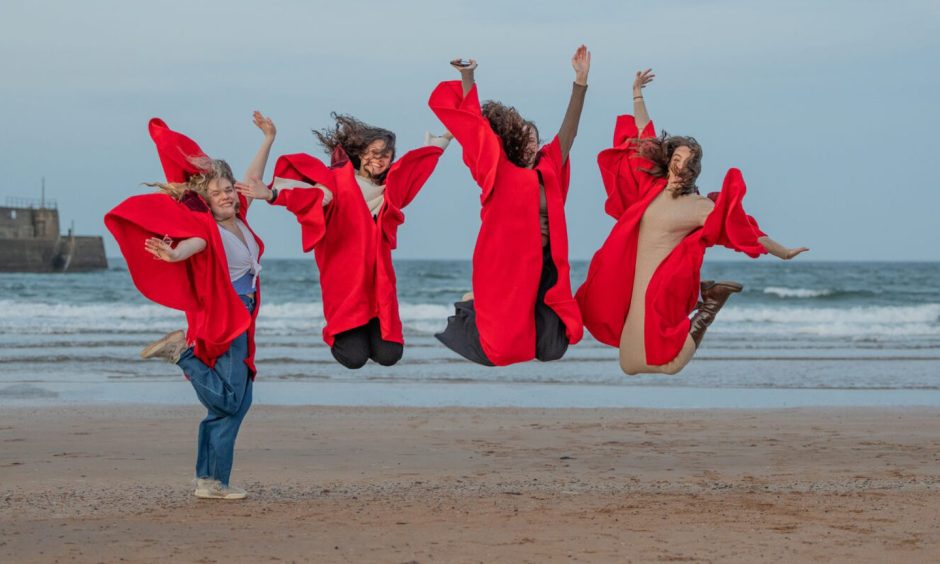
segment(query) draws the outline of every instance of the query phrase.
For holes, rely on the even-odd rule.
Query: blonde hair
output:
[[[208,201],[208,188],[211,181],[218,179],[226,179],[235,184],[235,179],[231,167],[223,160],[206,157],[189,158],[190,163],[202,172],[193,175],[185,183],[143,183],[148,186],[154,187],[180,201],[187,191],[191,191]]]

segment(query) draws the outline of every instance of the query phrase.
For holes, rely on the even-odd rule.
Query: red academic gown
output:
[[[408,152],[391,165],[385,180],[384,202],[377,216],[373,218],[357,181],[352,163],[339,151],[336,156],[340,159],[330,168],[318,159],[304,153],[281,156],[275,166],[275,182],[283,186],[285,181],[298,181],[298,187],[280,189],[274,204],[284,206],[295,215],[301,226],[302,247],[305,253],[313,250],[319,271],[325,321],[322,338],[331,347],[337,334],[365,325],[373,318],[379,318],[382,339],[404,344],[397,297],[396,280],[391,253],[397,246],[397,229],[404,221],[403,209],[413,200],[435,168],[444,149],[430,146]],[[322,204],[323,191],[309,186],[323,184],[333,193],[333,199],[325,208]]]
[[[607,196],[605,210],[617,221],[606,241],[592,259],[586,280],[575,294],[587,328],[598,341],[619,348],[621,335],[630,307],[634,278],[640,222],[647,208],[665,187],[666,179],[653,177],[641,169],[650,167],[651,163],[636,156],[636,139],[639,135],[632,115],[618,116],[614,137],[614,147],[603,151],[597,157]],[[739,170],[732,168],[727,173],[720,193],[708,194],[716,203],[704,226],[688,234],[657,268],[648,286],[646,294],[645,342],[646,364],[655,366],[669,363],[678,355],[689,332],[690,324],[689,316],[696,306],[699,293],[700,271],[706,247],[722,245],[755,258],[767,251],[757,240],[764,235],[753,218],[747,215],[741,205],[747,188]],[[641,134],[645,139],[656,135],[651,121]]]
[[[535,305],[542,268],[542,235],[539,221],[540,179],[545,191],[550,229],[549,233],[552,259],[558,271],[558,283],[547,291],[544,301],[563,321],[569,344],[576,344],[584,334],[581,316],[571,291],[567,233],[564,207],[569,186],[570,168],[568,160],[563,163],[558,137],[540,149],[534,169],[521,168],[508,160],[501,141],[482,114],[476,86],[464,98],[461,81],[441,82],[432,93],[429,102],[431,109],[459,142],[463,150],[463,158],[477,184],[481,187],[482,221],[473,256],[472,283],[477,326],[483,351],[493,364],[499,366],[531,360],[535,357]]]
[[[196,194],[190,192],[180,201],[164,193],[154,193],[129,197],[104,216],[105,224],[116,240],[127,263],[129,272],[135,285],[145,297],[159,304],[186,312],[188,326],[187,342],[194,344],[194,355],[211,368],[236,337],[248,330],[248,353],[245,362],[253,379],[256,370],[254,362],[255,346],[254,334],[256,317],[260,307],[260,282],[256,292],[257,304],[251,316],[235,292],[229,277],[227,261],[218,227],[206,203]],[[158,150],[168,182],[184,182],[199,170],[192,163],[192,157],[206,157],[201,149],[189,138],[171,130],[161,120],[154,118],[150,124],[150,131]],[[176,241],[198,236],[207,242],[206,249],[181,262],[169,263],[154,258],[143,246],[146,238],[168,236]],[[247,200],[239,194],[238,218],[246,225]],[[248,227],[259,246],[260,254],[265,250],[261,239]]]

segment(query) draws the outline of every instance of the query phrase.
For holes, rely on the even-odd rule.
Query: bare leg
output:
[[[637,362],[636,354],[629,354],[629,351],[622,346],[621,349],[620,362],[621,368],[625,374],[629,375],[646,374],[665,374],[674,375],[680,372],[692,359],[696,351],[696,346],[690,335],[687,337],[679,353],[673,360],[666,364],[660,365],[649,365],[644,362]]]

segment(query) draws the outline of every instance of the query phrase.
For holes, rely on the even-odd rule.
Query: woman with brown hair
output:
[[[567,196],[570,172],[568,155],[575,138],[586,91],[591,54],[582,44],[571,59],[575,79],[564,120],[555,138],[540,149],[538,131],[532,122],[524,119],[515,108],[491,100],[480,106],[474,75],[477,62],[457,60],[451,63],[461,73],[461,81],[441,82],[430,96],[429,106],[462,146],[464,161],[481,190],[482,221],[473,256],[472,293],[455,304],[455,315],[450,317],[444,331],[436,335],[443,344],[467,359],[488,366],[499,366],[536,359],[547,361],[561,359],[570,344],[578,343],[584,333],[581,318],[570,288],[567,233],[564,207]]]
[[[429,177],[450,140],[450,134],[437,137],[426,134],[425,147],[410,151],[395,162],[395,133],[370,125],[350,116],[334,114],[335,127],[313,132],[331,158],[330,167],[309,154],[284,155],[276,162],[274,180],[270,187],[258,186],[248,194],[285,207],[294,214],[301,225],[302,246],[305,253],[313,250],[317,263],[326,325],[323,329],[323,338],[337,362],[350,369],[359,369],[370,360],[384,366],[394,365],[402,358],[404,338],[398,307],[396,281],[391,254],[397,246],[397,229],[404,221],[403,209],[412,201]]]
[[[721,192],[701,197],[695,182],[701,170],[702,148],[693,138],[663,134],[657,138],[641,91],[655,77],[649,70],[637,72],[633,87],[634,116],[626,115],[618,117],[614,135],[614,147],[599,153],[598,161],[608,198],[604,209],[618,221],[600,250],[593,256],[587,278],[576,295],[587,328],[600,342],[620,348],[620,365],[625,374],[653,373],[676,374],[689,363],[713,319],[731,294],[743,289],[737,282],[700,282],[700,270],[706,247],[719,244],[754,257],[767,253],[788,260],[809,249],[784,247],[765,235],[740,204],[746,189],[739,169],[728,170]]]

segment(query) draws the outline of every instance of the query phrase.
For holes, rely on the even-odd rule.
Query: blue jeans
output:
[[[252,402],[252,383],[247,366],[244,362],[248,352],[248,333],[244,332],[234,340],[227,351],[216,360],[215,366],[211,368],[195,357],[191,347],[182,353],[177,364],[189,378],[199,400],[208,409],[208,414],[199,425],[197,451],[196,478],[217,479],[224,485],[228,485],[233,462],[235,440],[241,424]],[[254,300],[244,295],[239,295],[250,314],[254,309]]]

